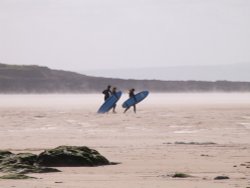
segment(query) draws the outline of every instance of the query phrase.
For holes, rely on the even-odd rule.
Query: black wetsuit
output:
[[[135,96],[134,91],[130,91],[129,94],[129,98],[134,98],[135,102],[136,100]],[[136,113],[136,105],[135,104],[133,105],[134,113]],[[124,113],[126,113],[126,111],[131,107],[129,107],[125,109]]]
[[[135,95],[133,91],[130,91],[129,93],[129,97],[132,98],[134,98],[136,101]]]
[[[117,99],[118,97],[117,96],[117,92],[116,91],[112,91],[111,94],[115,96]],[[114,113],[117,113],[115,112],[116,104],[116,103],[115,103],[112,108]]]
[[[104,95],[104,100],[106,101],[111,95],[111,90],[109,89],[107,89],[102,92]]]

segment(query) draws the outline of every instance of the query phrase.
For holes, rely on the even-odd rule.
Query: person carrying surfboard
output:
[[[101,114],[108,113],[114,106],[121,97],[122,93],[121,91],[116,91],[116,88],[113,93],[113,95],[112,95],[105,101],[104,102],[100,107],[97,112],[97,113]]]
[[[102,92],[104,95],[104,101],[105,101],[110,97],[112,93],[111,92],[111,87],[109,84],[106,89]]]
[[[116,87],[113,87],[111,93],[111,95],[113,95],[117,98],[118,98],[117,94]],[[116,107],[116,102],[112,108],[113,113],[116,113],[115,109]]]
[[[135,93],[134,95],[135,89],[133,88],[129,90],[129,98],[134,98],[135,102],[136,100]],[[133,107],[134,113],[136,113],[136,104],[134,104]],[[126,112],[130,107],[131,106],[127,107],[124,111],[125,114]]]

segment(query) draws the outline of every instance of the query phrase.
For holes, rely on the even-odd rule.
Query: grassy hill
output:
[[[218,81],[214,82],[196,81],[171,81],[149,80],[130,80],[109,78],[105,78],[88,76],[72,72],[59,70],[52,70],[47,67],[35,66],[37,65],[27,66],[0,64],[0,93],[88,93],[101,92],[109,84],[117,87],[121,90],[126,90],[132,87],[139,91],[140,90],[149,90],[152,92],[245,92],[250,91],[250,82],[238,82]]]

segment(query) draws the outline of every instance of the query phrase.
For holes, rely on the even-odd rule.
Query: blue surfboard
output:
[[[122,105],[123,108],[127,108],[134,105],[135,104],[139,103],[140,102],[146,98],[148,96],[149,92],[147,91],[142,91],[135,95],[135,97],[127,99]]]
[[[98,111],[98,113],[105,113],[109,111],[116,103],[120,98],[122,94],[122,93],[123,92],[119,91],[115,93],[117,94],[115,95],[113,95],[108,98],[101,106]]]

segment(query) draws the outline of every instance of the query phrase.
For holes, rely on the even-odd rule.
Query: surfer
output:
[[[135,102],[136,101],[135,94],[134,93],[135,89],[133,88],[129,90],[129,98],[134,98]],[[134,103],[133,108],[135,114],[136,112],[136,106]],[[126,112],[130,107],[127,107],[124,111],[125,114]]]
[[[112,93],[111,92],[111,87],[109,84],[106,89],[102,92],[104,95],[104,101],[105,101],[110,97]]]
[[[116,90],[116,87],[113,87],[111,93],[113,95],[117,98],[118,98]],[[116,113],[115,109],[116,107],[116,102],[112,108],[113,113]]]

